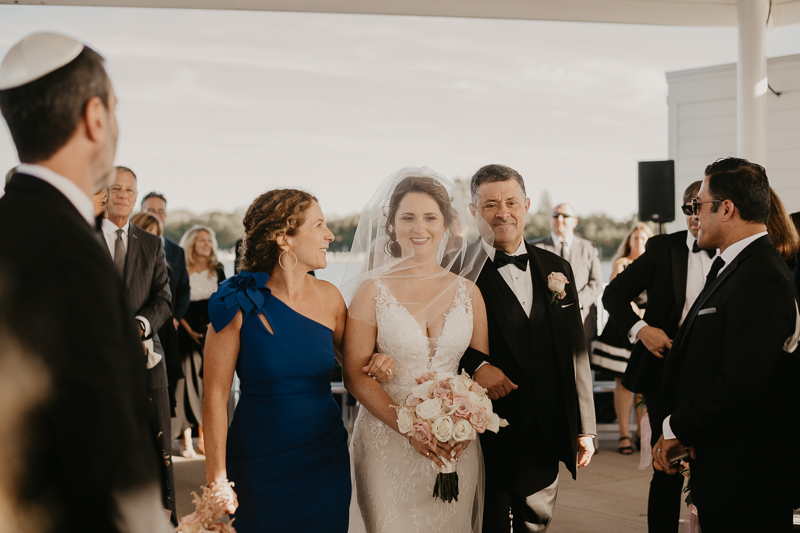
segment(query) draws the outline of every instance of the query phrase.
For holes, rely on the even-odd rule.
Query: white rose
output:
[[[487,396],[486,395],[482,395],[478,404],[482,407],[488,412],[493,412],[493,408],[491,399]]]
[[[429,399],[424,401],[416,407],[416,412],[418,416],[424,420],[432,420],[438,418],[443,412],[443,408],[441,399]]]
[[[481,396],[475,392],[473,391],[469,391],[467,398],[472,404],[476,405],[480,405],[481,403]]]
[[[406,408],[400,408],[398,411],[397,421],[398,423],[398,428],[401,433],[405,435],[409,434],[412,431],[414,418],[413,413],[410,409]]]
[[[548,277],[548,289],[556,293],[562,293],[565,289],[565,285],[569,282],[567,278],[563,273],[557,272],[552,272]]]
[[[477,434],[475,430],[469,422],[469,421],[465,419],[460,419],[455,425],[453,429],[453,438],[456,442],[460,442],[473,440],[476,438]]]
[[[440,442],[445,443],[449,441],[453,433],[453,428],[454,426],[453,421],[449,416],[443,415],[435,420],[432,425],[432,433],[435,439]]]
[[[501,427],[505,427],[508,426],[508,422],[504,419],[501,419],[496,413],[490,413],[487,418],[487,425],[486,429],[495,433],[497,433]]]
[[[412,388],[411,392],[414,396],[424,400],[430,398],[430,393],[435,383],[431,380],[418,385]]]
[[[450,381],[450,386],[454,396],[467,397],[470,391],[468,386],[461,380],[459,376]]]

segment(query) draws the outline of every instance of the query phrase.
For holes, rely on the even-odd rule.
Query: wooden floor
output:
[[[562,467],[558,498],[553,522],[547,533],[637,533],[646,532],[646,504],[651,470],[638,471],[639,453],[629,456],[620,455],[615,449],[616,441],[603,439],[600,444],[601,449],[589,466],[579,471],[577,481],[573,481],[568,471]],[[190,491],[200,491],[199,487],[205,483],[205,463],[202,455],[188,460],[178,456],[175,460],[174,470],[179,517],[194,511]],[[678,532],[679,527],[677,523],[674,531]]]

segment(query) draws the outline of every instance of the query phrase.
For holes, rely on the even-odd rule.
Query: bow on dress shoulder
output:
[[[219,332],[231,322],[240,307],[245,315],[254,310],[259,314],[263,313],[263,308],[272,291],[265,286],[270,276],[264,272],[253,273],[242,270],[240,273],[225,280],[220,286],[218,290],[209,300],[209,317],[215,332]]]

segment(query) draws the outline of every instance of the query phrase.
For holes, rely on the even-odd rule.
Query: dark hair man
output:
[[[18,497],[27,508],[45,511],[52,531],[68,531],[78,526],[88,531],[165,532],[170,530],[161,507],[157,473],[159,458],[148,429],[149,417],[142,349],[123,290],[112,263],[98,239],[91,196],[107,185],[112,173],[118,131],[114,112],[116,99],[100,55],[73,39],[55,34],[40,33],[28,36],[11,48],[0,66],[0,106],[22,163],[10,179],[0,203],[0,268],[8,283],[7,301],[12,331],[30,352],[41,357],[49,385],[46,401],[29,416],[26,450]],[[102,442],[113,436],[113,446]]]
[[[686,216],[687,230],[648,239],[646,252],[614,278],[604,290],[603,303],[611,318],[621,331],[627,332],[633,348],[622,383],[627,389],[644,395],[651,428],[651,444],[655,444],[661,434],[662,423],[666,415],[662,393],[662,380],[664,357],[671,346],[676,333],[702,288],[716,251],[701,250],[697,245],[698,223],[692,214],[692,200],[697,194],[702,182],[698,181],[691,184],[684,192],[682,210]],[[680,517],[682,498],[683,478],[654,470],[649,492],[647,517],[649,533],[674,533]],[[648,301],[644,319],[640,319],[630,305],[643,291],[647,291]]]
[[[511,424],[496,435],[480,435],[486,473],[486,492],[482,530],[489,533],[505,532],[514,531],[544,532],[550,523],[557,495],[559,463],[563,462],[574,478],[578,468],[588,465],[594,451],[592,439],[596,433],[591,377],[578,296],[571,267],[563,258],[526,243],[522,237],[530,200],[526,196],[522,177],[514,170],[504,165],[489,165],[478,170],[471,180],[471,214],[486,221],[494,234],[493,246],[482,240],[472,245],[484,247],[489,257],[476,282],[486,301],[490,349],[488,361],[480,352],[468,351],[460,363],[496,402],[494,410]],[[549,287],[549,277],[560,275],[568,282],[560,294]]]
[[[792,530],[793,462],[784,452],[797,422],[797,406],[785,399],[786,391],[798,389],[798,374],[786,370],[792,366],[798,341],[796,294],[789,271],[765,231],[770,203],[768,179],[763,167],[740,158],[726,158],[709,165],[697,196],[691,203],[699,227],[698,246],[706,249],[719,248],[719,254],[712,264],[704,286],[675,337],[665,362],[664,385],[665,418],[662,435],[653,450],[656,468],[674,474],[678,469],[667,459],[673,452],[687,450],[690,454],[692,496],[703,532],[741,530],[741,514],[731,511],[752,507],[752,487],[758,487],[759,530],[775,532]],[[757,449],[757,467],[743,461],[742,449]]]

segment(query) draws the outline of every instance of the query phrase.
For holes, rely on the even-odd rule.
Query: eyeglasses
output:
[[[566,214],[560,213],[554,213],[551,215],[553,219],[559,219],[557,218],[562,217],[565,219],[573,218],[573,215]]]
[[[709,203],[718,204],[722,202],[722,200],[699,201],[695,197],[691,202],[692,214],[697,215],[699,211],[701,204]]]
[[[694,214],[692,205],[690,204],[685,204],[681,206],[681,208],[682,212],[687,216],[691,216]]]

